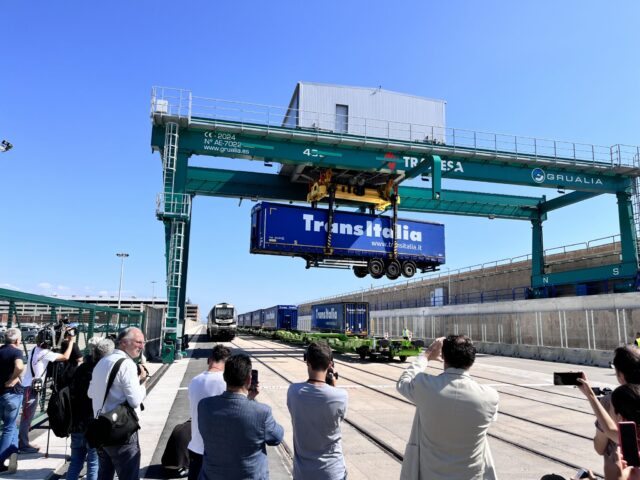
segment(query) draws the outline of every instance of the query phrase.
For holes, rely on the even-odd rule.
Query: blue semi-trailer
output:
[[[312,305],[311,310],[311,330],[324,333],[341,333],[349,335],[362,336],[368,336],[370,328],[369,311],[369,302],[340,302],[338,303]]]
[[[297,330],[298,307],[294,305],[276,305],[276,306],[262,310],[262,328],[268,330]]]
[[[394,279],[400,276],[412,277],[419,268],[422,272],[435,270],[445,262],[444,224],[402,219],[397,220],[395,231],[395,241],[391,217],[382,215],[371,215],[342,211],[334,211],[329,230],[329,211],[324,209],[260,202],[252,210],[250,253],[303,257],[307,261],[307,268],[314,266],[352,266],[356,276],[362,278],[369,274],[374,278],[380,278],[386,274],[388,278]]]

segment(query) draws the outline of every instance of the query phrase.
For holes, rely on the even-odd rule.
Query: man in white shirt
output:
[[[475,348],[469,338],[463,335],[450,335],[436,340],[401,376],[397,384],[397,391],[417,405],[409,440],[405,451],[400,480],[493,480],[497,478],[487,438],[487,432],[490,424],[497,419],[498,393],[492,388],[478,383],[469,376],[469,371],[475,360]],[[440,359],[441,355],[444,362],[444,370],[439,376],[424,373],[428,361]]]
[[[25,375],[22,383],[24,388],[23,407],[19,431],[19,453],[35,453],[39,451],[39,447],[29,444],[29,431],[31,426],[31,422],[37,409],[40,390],[33,390],[32,385],[34,378],[43,385],[49,362],[65,362],[69,360],[76,338],[72,330],[66,333],[69,337],[69,342],[63,354],[51,351],[51,346],[46,336],[48,332],[40,331],[36,338],[36,342],[37,346],[32,349],[25,367]]]
[[[212,350],[208,359],[208,370],[198,375],[192,379],[189,385],[188,390],[192,420],[191,425],[191,440],[188,446],[190,460],[188,480],[197,480],[201,471],[204,451],[204,443],[198,427],[198,404],[202,399],[219,395],[223,393],[227,388],[223,375],[226,360],[231,354],[230,349],[222,345],[216,345]]]
[[[96,416],[99,412],[108,412],[126,401],[133,409],[138,409],[147,394],[144,385],[147,376],[146,369],[140,369],[139,373],[136,365],[133,360],[139,357],[145,345],[144,334],[138,328],[130,327],[123,330],[118,336],[116,343],[117,348],[112,354],[101,359],[94,368],[87,395],[92,399],[93,411]],[[115,472],[120,480],[139,480],[140,460],[140,447],[136,431],[125,444],[116,446],[106,446],[99,449],[99,480],[113,480]],[[122,358],[126,359],[121,365],[105,400],[105,394],[110,372],[115,363]]]

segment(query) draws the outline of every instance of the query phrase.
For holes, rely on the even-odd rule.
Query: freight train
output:
[[[207,332],[209,339],[226,339],[231,340],[236,336],[237,328],[235,317],[235,308],[232,304],[226,303],[218,303],[212,308],[208,315]]]
[[[298,330],[298,307],[294,305],[277,305],[266,309],[262,309],[238,315],[238,326],[243,328],[258,329],[274,331],[279,330],[294,331]]]
[[[314,340],[321,339],[328,341],[332,348],[341,353],[349,352],[356,353],[363,360],[383,357],[390,360],[397,357],[403,362],[410,356],[417,356],[424,345],[422,341],[413,341],[409,338],[376,338],[373,334],[374,330],[370,319],[368,302],[339,302],[325,304],[311,305],[311,321],[307,331],[298,320],[298,307],[294,305],[279,305],[266,309],[262,309],[238,315],[238,327],[244,330],[298,343],[308,343]]]

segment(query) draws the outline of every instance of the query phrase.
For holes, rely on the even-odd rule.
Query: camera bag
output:
[[[39,392],[43,389],[44,383],[42,377],[36,377],[33,366],[33,359],[35,352],[35,346],[31,353],[30,365],[32,376],[31,390],[35,392]],[[46,354],[42,354],[36,362],[37,363],[41,361]]]
[[[113,446],[122,445],[128,441],[132,434],[139,430],[139,419],[134,409],[126,401],[107,412],[99,411],[96,417],[89,422],[85,434],[86,440],[91,448],[99,448],[105,446]],[[112,368],[109,377],[103,401],[103,409],[110,389],[113,384],[117,373],[121,365],[126,359],[122,358],[117,361]]]

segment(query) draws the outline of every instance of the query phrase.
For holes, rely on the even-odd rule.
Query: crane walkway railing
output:
[[[442,146],[450,149],[481,154],[491,153],[556,163],[616,168],[621,167],[639,168],[640,164],[640,147],[618,144],[607,146],[507,134],[486,132],[440,126],[424,125],[348,115],[347,131],[340,131],[345,122],[341,115],[295,109],[285,107],[241,102],[195,96],[188,90],[165,87],[152,87],[151,115],[154,120],[171,119],[181,119],[189,123],[204,123],[208,120],[215,120],[239,123],[243,125],[263,126],[281,129],[309,130],[340,138],[350,138],[377,139]]]

